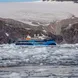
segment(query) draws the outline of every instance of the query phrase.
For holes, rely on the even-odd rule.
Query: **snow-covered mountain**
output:
[[[0,17],[3,17],[1,18],[0,19],[1,29],[0,33],[1,37],[0,36],[1,41],[3,38],[3,42],[7,41],[4,37],[8,38],[7,37],[7,33],[10,37],[10,38],[16,40],[17,38],[21,38],[23,36],[27,36],[25,35],[30,34],[27,32],[30,32],[31,36],[35,35],[33,34],[38,34],[42,35],[42,34],[47,36],[47,35],[56,40],[58,43],[63,41],[63,39],[65,35],[65,34],[61,32],[62,27],[66,25],[67,26],[69,26],[69,24],[74,24],[78,22],[78,13],[77,8],[78,10],[78,4],[76,4],[72,2],[61,2],[63,3],[59,2],[27,2],[29,3],[23,2],[17,2],[15,3],[0,3]],[[68,40],[64,40],[65,42],[70,43],[66,41]],[[68,33],[67,37],[69,35]],[[73,32],[75,32],[74,30]],[[70,34],[71,36],[71,33]],[[72,42],[73,44],[73,41]]]
[[[58,43],[62,43],[60,42],[67,43],[78,43],[78,35],[77,37],[78,30],[77,32],[78,28],[78,18],[77,17],[66,19],[65,19],[58,22],[49,23],[51,24],[45,26],[40,24],[36,22],[30,22],[34,25],[33,26],[27,23],[28,24],[18,21],[12,19],[0,18],[0,43],[8,43],[10,39],[12,42],[19,40],[20,38],[21,40],[26,38],[26,37],[28,34],[32,37],[34,37],[34,35],[44,36],[46,39],[49,38],[53,39]]]
[[[30,23],[33,19],[33,21],[40,22],[46,24],[53,21],[57,20],[61,20],[64,19],[69,18],[73,15],[78,16],[78,10],[77,12],[78,6],[78,4],[76,4],[72,2],[31,2],[25,3],[27,2],[17,2],[15,3],[0,3],[0,17],[2,17],[7,18],[5,17],[9,18],[21,21],[25,23],[25,22],[28,23],[26,22]]]

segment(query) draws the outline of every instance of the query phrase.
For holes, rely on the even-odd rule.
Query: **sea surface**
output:
[[[17,46],[14,44],[2,44],[4,45],[0,45],[0,78],[78,78],[78,44],[65,44],[53,46]]]

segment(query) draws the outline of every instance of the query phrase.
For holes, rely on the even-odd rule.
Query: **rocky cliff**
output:
[[[63,25],[62,30],[61,32],[63,37],[65,41],[65,42],[70,43],[78,43],[78,21],[77,23],[66,25],[68,26],[64,26]]]
[[[17,40],[21,39],[21,40],[25,38],[28,34],[32,37],[34,37],[34,33],[35,34],[37,35],[38,33],[40,37],[41,36],[43,35],[47,37],[47,38],[52,36],[54,34],[50,33],[52,34],[48,34],[51,32],[44,30],[47,28],[41,25],[37,26],[33,25],[35,26],[32,26],[28,24],[23,23],[12,19],[8,19],[0,18],[0,44],[4,43],[8,43],[9,41],[13,42]],[[54,35],[52,38],[55,39]]]
[[[0,44],[11,42],[17,41],[17,40],[21,39],[21,40],[25,38],[28,34],[32,36],[33,38],[35,33],[37,35],[38,33],[40,37],[41,36],[43,35],[47,38],[49,38],[53,39],[58,43],[78,43],[78,35],[77,37],[78,31],[78,18],[76,17],[72,18],[66,19],[59,21],[57,21],[53,22],[46,26],[41,25],[35,26],[33,22],[32,21],[33,25],[32,27],[30,24],[22,23],[22,22],[11,19],[0,18]]]
[[[50,24],[47,29],[48,29],[49,32],[54,34],[56,34],[54,35],[59,37],[55,37],[55,39],[57,42],[58,43],[71,43],[69,44],[74,43],[78,43],[78,35],[77,37],[78,33],[78,30],[77,32],[78,28],[78,18],[74,16],[73,16],[70,18],[59,21],[56,21],[52,23],[50,23]]]
[[[77,37],[78,31],[77,33],[78,27],[78,18],[76,17],[71,17],[73,18],[65,19],[61,21],[56,24],[56,34],[60,34],[63,38],[63,42],[66,43],[78,43],[78,35]]]

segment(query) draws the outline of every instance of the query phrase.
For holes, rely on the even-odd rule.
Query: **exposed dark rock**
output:
[[[51,36],[52,40],[53,39],[58,43],[76,43],[78,41],[76,37],[76,35],[75,37],[74,34],[72,33],[74,33],[73,29],[72,31],[66,30],[64,29],[70,25],[74,24],[78,22],[78,18],[73,15],[71,16],[73,17],[59,21],[55,21],[49,24],[48,27],[45,28],[45,29],[48,33],[49,31],[48,36]],[[72,39],[73,35],[74,37],[74,39],[73,37]],[[73,26],[73,28],[74,28],[74,27]]]
[[[32,27],[31,25],[25,24],[21,22],[10,19],[6,19],[0,18],[0,44],[10,42],[10,41],[13,42],[19,39],[24,39],[29,33],[33,38],[34,34],[39,34],[40,35],[45,33],[43,32],[41,26],[39,27],[34,26]]]
[[[78,22],[78,18],[73,15],[71,16],[73,17],[66,19],[62,20],[57,22],[55,22],[56,30],[56,34],[59,35],[61,34],[61,28],[64,26],[68,26],[69,24],[73,24],[77,22]]]
[[[73,24],[65,26],[62,27],[62,32],[61,30],[62,34],[62,35],[64,39],[67,43],[78,43],[78,23],[74,23],[76,24]]]
[[[23,40],[21,39],[25,39],[25,38],[28,34],[32,37],[34,37],[34,33],[35,34],[37,35],[38,33],[41,37],[42,34],[48,37],[47,38],[47,39],[50,38],[54,40],[58,43],[78,43],[78,34],[77,36],[78,32],[78,19],[77,17],[73,17],[71,18],[62,20],[58,22],[54,21],[56,22],[51,23],[47,26],[43,26],[38,24],[39,26],[32,26],[28,24],[23,23],[12,19],[8,19],[0,18],[0,44],[6,43],[10,42],[8,43],[16,41],[20,39]],[[37,24],[35,21],[33,24],[34,25],[34,23]]]
[[[42,36],[42,34],[53,39],[56,39],[56,38],[54,38],[53,34],[51,33],[51,36],[49,35],[49,32],[48,32],[49,30],[46,31],[45,28],[47,27],[40,25],[39,26],[32,26],[12,19],[4,19],[4,18],[0,18],[0,44],[3,44],[3,43],[11,43],[16,41],[19,40],[19,39],[22,40],[22,39],[25,39],[28,34],[32,37],[34,37],[34,34],[36,34],[36,35],[39,34],[40,36]],[[46,32],[42,31],[45,30]],[[52,31],[51,32],[52,32]],[[55,37],[56,37],[56,36]]]
[[[78,23],[78,18],[74,16],[72,16],[72,18],[65,19],[60,21],[61,21],[55,22],[54,26],[55,25],[56,29],[55,32],[56,32],[56,35],[62,36],[63,40],[61,43],[77,43],[76,33],[74,32],[74,26],[73,29],[71,29],[71,26],[75,24]],[[77,29],[77,27],[75,29]],[[58,40],[60,42],[59,40],[61,39]],[[77,25],[76,26],[77,26]],[[75,36],[74,35],[75,35]],[[74,36],[74,37],[73,36]]]
[[[50,32],[48,32],[48,36],[52,39],[56,41],[56,43],[61,43],[63,41],[63,37],[60,35],[55,35]]]

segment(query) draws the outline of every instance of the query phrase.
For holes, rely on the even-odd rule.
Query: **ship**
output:
[[[32,36],[28,35],[25,40],[19,40],[14,44],[19,45],[56,45],[56,42],[52,39],[44,39],[43,37],[39,38],[41,37],[36,38],[32,38],[30,37]]]

